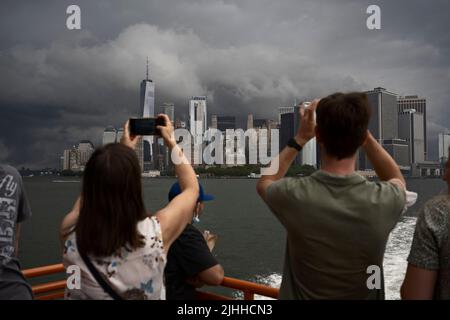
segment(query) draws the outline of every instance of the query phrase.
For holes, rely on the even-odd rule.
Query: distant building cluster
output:
[[[94,151],[94,145],[89,140],[83,140],[79,142],[79,144],[74,146],[70,149],[65,149],[61,158],[61,171],[68,171],[79,172],[84,171],[85,166],[87,163],[90,157]]]
[[[370,121],[369,128],[373,135],[396,161],[404,173],[413,176],[430,176],[441,175],[442,165],[441,161],[429,161],[428,156],[427,129],[427,102],[425,98],[415,95],[403,96],[390,92],[384,88],[379,87],[367,92],[368,99],[372,109],[372,116]],[[372,170],[373,168],[362,150],[359,154],[358,168],[361,170]]]

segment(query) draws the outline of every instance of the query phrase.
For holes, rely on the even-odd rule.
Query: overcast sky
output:
[[[156,82],[156,107],[165,102],[174,102],[177,116],[187,115],[189,96],[208,95],[208,114],[235,115],[242,121],[249,112],[256,118],[277,118],[278,107],[292,104],[295,99],[311,99],[338,91],[367,90],[380,86],[402,95],[417,94],[427,98],[431,155],[437,157],[436,145],[437,134],[450,128],[450,21],[450,0],[369,1],[363,0],[241,0],[231,1],[203,0],[181,1],[118,0],[56,1],[0,1],[0,8],[0,162],[35,168],[47,166],[56,167],[62,150],[82,139],[88,139],[99,145],[104,127],[110,124],[117,126],[139,111],[139,83],[145,76],[145,59],[150,58],[150,77]],[[366,9],[371,3],[381,6],[381,30],[368,30],[366,26]],[[67,30],[66,25],[66,7],[77,3],[81,9],[81,30]]]

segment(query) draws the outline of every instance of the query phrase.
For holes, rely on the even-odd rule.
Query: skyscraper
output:
[[[450,133],[442,133],[440,134],[439,135],[438,141],[439,147],[439,160],[442,162],[446,161],[449,157],[448,149],[450,145]]]
[[[280,141],[279,146],[281,151],[286,146],[289,139],[294,138],[298,130],[300,122],[300,117],[299,108],[300,107],[296,106],[291,109],[285,109],[283,113],[281,113],[281,107],[280,110],[280,135],[279,137]],[[309,165],[313,166],[317,168],[319,161],[319,151],[317,147],[317,142],[315,138],[304,145],[302,151],[296,157],[293,164]],[[274,124],[269,126],[276,126]],[[255,121],[255,127],[256,125],[256,119]]]
[[[218,128],[218,124],[217,115],[213,114],[211,117],[211,126],[209,127],[216,129]]]
[[[247,120],[247,129],[252,129],[253,127],[253,114],[249,114]]]
[[[411,163],[423,163],[427,158],[427,128],[426,105],[426,98],[421,98],[416,95],[412,96],[398,97],[399,131],[399,138],[407,141],[410,149],[410,159]]]
[[[62,170],[70,170],[70,149],[67,149],[63,151]]]
[[[409,151],[409,146],[407,140],[397,139],[392,139],[388,140],[383,140],[383,147],[391,156],[396,162],[401,169],[409,169],[411,172],[411,165]]]
[[[217,116],[217,129],[224,132],[228,129],[236,129],[236,118],[233,116]]]
[[[266,119],[254,119],[253,122],[253,126],[254,128],[258,128],[262,129],[263,128],[268,129],[268,120]]]
[[[154,103],[155,93],[155,85],[153,81],[149,77],[148,59],[147,58],[146,79],[142,80],[140,87],[140,102],[141,114],[143,118],[150,117],[154,117],[155,115]],[[153,136],[143,136],[143,157],[144,171],[152,170],[153,144]]]
[[[207,96],[193,96],[190,101],[189,115],[190,125],[190,131],[196,142],[200,143],[201,139],[202,139],[203,135],[207,128]]]
[[[168,102],[164,103],[163,104],[161,107],[161,111],[162,113],[167,115],[174,124],[175,119],[174,118],[174,104],[172,103],[166,103]]]
[[[297,133],[300,121],[298,107],[293,107],[292,112],[288,112],[280,113],[280,129],[279,142],[280,152],[286,147],[288,140],[294,137]],[[302,163],[302,154],[300,151],[297,155],[293,163],[298,165]]]
[[[399,142],[398,129],[399,124],[398,119],[397,94],[388,91],[384,88],[378,87],[366,92],[371,110],[371,118],[369,122],[369,129],[372,134],[386,150],[393,150],[397,148],[404,150],[405,146],[404,144]],[[361,170],[373,169],[373,168],[364,151],[360,150],[359,155],[358,168]],[[404,154],[401,152],[392,152],[392,155],[397,162],[404,160],[395,158],[396,155]],[[384,141],[388,142],[385,147]]]
[[[103,135],[102,144],[105,145],[111,143],[115,143],[116,141],[116,130],[113,126],[109,126],[105,128]]]
[[[388,91],[384,88],[379,87],[367,92],[366,92],[372,111],[371,118],[369,124],[369,129],[374,137],[381,142],[384,140],[394,139],[398,139],[398,118],[397,95],[394,93]]]
[[[79,159],[80,165],[85,166],[87,163],[90,157],[94,151],[94,146],[91,141],[87,140],[82,140],[78,145]]]
[[[278,122],[281,123],[281,117],[283,114],[290,113],[294,112],[294,108],[297,106],[291,106],[287,107],[279,107]]]
[[[123,128],[119,128],[117,131],[116,137],[116,141],[119,143],[120,142],[122,137],[124,133],[124,129]]]

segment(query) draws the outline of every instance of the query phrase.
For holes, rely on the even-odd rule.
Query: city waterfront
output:
[[[224,267],[227,276],[279,286],[281,277],[285,240],[285,233],[280,224],[257,195],[255,189],[257,179],[201,179],[206,191],[217,198],[206,205],[205,212],[198,224],[199,229],[207,229],[220,236],[214,251],[218,259]],[[33,217],[23,225],[20,247],[20,256],[22,267],[27,268],[61,262],[61,249],[58,239],[58,229],[63,217],[71,208],[80,191],[81,183],[77,178],[48,177],[40,177],[24,178],[24,183],[33,212]],[[392,234],[386,250],[384,265],[385,271],[387,298],[396,300],[406,266],[406,259],[411,242],[418,210],[431,197],[445,190],[446,184],[438,179],[410,179],[408,183],[408,189],[419,193],[418,202],[401,219]],[[166,204],[168,190],[175,179],[143,179],[146,205],[149,212],[154,212]]]

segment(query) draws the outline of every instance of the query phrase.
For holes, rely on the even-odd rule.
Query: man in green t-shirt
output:
[[[287,231],[287,240],[283,276],[279,299],[384,299],[384,286],[382,262],[388,236],[400,217],[405,206],[405,181],[398,166],[392,158],[367,130],[370,117],[370,107],[365,93],[336,93],[320,100],[314,100],[307,109],[303,104],[300,108],[300,126],[296,135],[273,161],[278,161],[279,168],[276,174],[262,176],[257,185],[258,192]],[[321,149],[321,169],[308,177],[296,178],[284,178],[290,165],[306,143],[315,136]],[[357,152],[362,146],[381,182],[370,182],[355,172]]]

